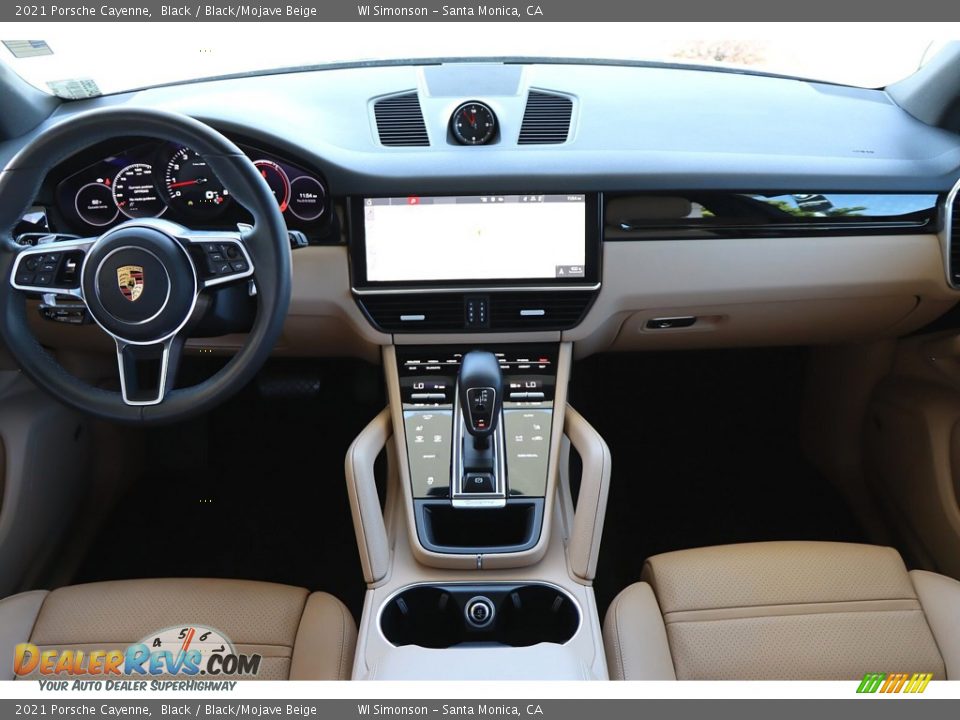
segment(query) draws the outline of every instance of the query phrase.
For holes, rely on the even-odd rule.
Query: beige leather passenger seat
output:
[[[83,584],[52,590],[27,592],[0,600],[0,657],[9,659],[0,670],[0,680],[14,679],[13,657],[16,644],[30,642],[42,650],[120,650],[168,627],[205,626],[223,633],[232,643],[237,654],[261,654],[260,671],[254,680],[335,680],[350,679],[357,633],[355,621],[345,606],[332,595],[274,583],[213,579],[142,579]],[[213,679],[207,678],[178,676],[178,679]]]
[[[891,548],[854,544],[815,542],[771,542],[699,548],[662,554],[647,559],[641,581],[623,590],[609,607],[603,629],[609,672],[613,679],[765,680],[770,679],[825,680],[860,680],[866,672],[933,673],[934,679],[960,679],[960,582],[934,573],[907,569],[898,553]]]

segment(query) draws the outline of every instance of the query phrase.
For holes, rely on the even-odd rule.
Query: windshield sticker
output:
[[[72,79],[52,81],[46,83],[55,96],[65,99],[81,99],[85,98],[96,97],[102,94],[95,81],[88,78],[80,78],[76,79]]]
[[[3,43],[15,58],[23,58],[52,55],[54,53],[45,40],[4,40]]]

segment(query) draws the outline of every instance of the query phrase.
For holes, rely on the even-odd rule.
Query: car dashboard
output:
[[[570,340],[577,357],[601,350],[718,347],[758,344],[814,344],[894,336],[924,327],[956,303],[944,217],[960,158],[958,137],[919,122],[893,103],[886,93],[797,80],[688,69],[507,61],[347,67],[198,82],[67,103],[36,131],[77,112],[115,104],[179,111],[208,123],[235,141],[268,183],[294,236],[294,269],[290,321],[278,354],[353,354],[374,359],[384,343],[442,342],[479,333],[516,341]],[[95,235],[129,218],[161,216],[200,229],[233,228],[250,220],[191,149],[144,138],[131,133],[63,161],[49,176],[22,231],[27,241],[46,234]],[[436,236],[430,246],[406,220],[407,235],[379,245],[410,265],[403,277],[381,283],[366,276],[370,254],[364,215],[383,203],[431,205],[463,198],[510,204],[562,197],[585,199],[582,257],[574,253],[572,279],[503,271],[537,243],[551,248],[542,217],[509,225],[471,221],[470,232],[508,228],[496,244],[484,239],[485,255],[461,257],[464,235]],[[194,352],[231,353],[240,340],[231,336],[190,340]],[[38,328],[45,343],[74,344],[81,329]],[[0,160],[12,157],[16,143],[0,145]],[[482,259],[487,270],[466,272]]]

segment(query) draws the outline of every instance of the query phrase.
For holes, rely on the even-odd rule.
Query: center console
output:
[[[571,351],[569,343],[498,343],[385,346],[383,353],[390,406],[374,419],[352,444],[346,459],[347,483],[367,589],[354,670],[355,679],[598,679],[607,675],[597,609],[592,588],[609,483],[610,455],[602,439],[565,400]],[[386,454],[386,477],[377,478],[377,457]],[[575,449],[580,463],[570,463]]]
[[[497,346],[477,345],[472,350],[455,346],[401,346],[396,352],[415,524],[420,545],[432,552],[480,556],[529,550],[539,540],[544,512],[553,422],[558,350],[556,345],[521,344]]]
[[[561,333],[577,324],[598,292],[600,275],[599,196],[586,194],[550,195],[416,196],[354,199],[350,206],[351,280],[355,300],[374,326],[394,336],[382,353],[389,405],[356,439],[346,455],[346,479],[367,590],[353,674],[354,679],[605,679],[607,675],[598,614],[592,589],[610,476],[610,453],[602,439],[566,401],[572,349]],[[385,456],[385,477],[376,473]]]

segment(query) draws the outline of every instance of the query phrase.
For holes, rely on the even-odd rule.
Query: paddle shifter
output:
[[[470,351],[463,356],[457,383],[458,398],[467,435],[463,437],[461,456],[463,466],[462,493],[494,493],[497,489],[495,465],[496,461],[495,444],[492,440],[501,414],[503,391],[502,375],[499,361],[493,353],[482,351]]]

